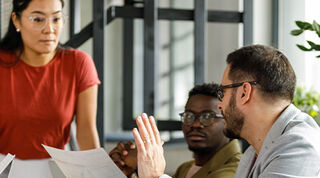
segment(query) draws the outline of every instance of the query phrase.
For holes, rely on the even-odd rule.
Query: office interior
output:
[[[188,91],[196,84],[200,84],[204,82],[214,82],[219,83],[226,65],[225,59],[228,53],[245,45],[256,44],[271,45],[281,50],[288,58],[292,64],[297,76],[298,85],[320,91],[320,83],[316,80],[320,73],[320,61],[317,57],[318,52],[304,52],[297,48],[296,44],[307,44],[306,39],[319,43],[319,38],[314,33],[305,33],[299,36],[291,36],[290,31],[297,28],[295,22],[297,20],[320,22],[317,7],[320,7],[320,1],[315,0],[174,0],[65,0],[64,13],[68,16],[60,43],[80,49],[88,53],[93,57],[102,84],[99,86],[97,123],[100,139],[107,151],[111,150],[118,141],[134,140],[131,131],[135,124],[134,120],[136,116],[143,112],[154,115],[157,120],[162,139],[166,141],[164,147],[167,164],[166,172],[173,173],[182,162],[192,159],[192,154],[187,148],[181,131],[179,113],[183,111],[187,98]],[[5,34],[11,10],[11,0],[1,0],[1,37]]]

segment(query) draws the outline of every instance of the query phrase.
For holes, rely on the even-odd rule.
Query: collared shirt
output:
[[[200,169],[191,177],[194,178],[214,177],[218,178],[233,178],[235,175],[236,170],[242,154],[241,155],[241,150],[238,143],[238,140],[233,140],[230,142],[222,148]],[[172,177],[177,178],[185,178],[189,170],[194,163],[194,159],[193,161],[186,162],[181,165],[177,170],[174,176]]]
[[[320,129],[312,117],[302,112],[293,105],[291,104],[284,110],[268,132],[258,156],[251,170],[250,168],[256,153],[252,145],[248,148],[241,159],[236,175],[236,178],[271,178],[316,177],[320,176]]]

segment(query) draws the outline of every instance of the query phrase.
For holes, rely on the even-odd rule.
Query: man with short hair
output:
[[[221,112],[216,105],[220,102],[217,97],[217,92],[218,84],[204,84],[195,86],[189,93],[188,101],[186,103],[184,112],[180,113],[182,124],[182,130],[189,149],[193,152],[194,160],[186,162],[180,165],[173,177],[178,178],[194,178],[213,177],[211,178],[220,177],[234,177],[241,156],[242,154],[237,139],[231,140],[225,136],[223,132],[224,128],[224,121],[222,117]],[[130,174],[136,169],[137,165],[132,165],[132,161],[127,159],[132,159],[131,152],[134,154],[137,153],[129,149],[131,144],[119,144],[116,148],[109,153],[111,157],[127,176]],[[124,150],[126,155],[122,156],[123,160],[121,160],[120,155]],[[118,161],[124,161],[122,164]]]
[[[237,171],[236,177],[316,177],[320,175],[320,131],[319,127],[313,119],[308,115],[303,113],[292,104],[295,89],[296,77],[288,59],[279,51],[274,48],[260,45],[253,45],[239,49],[228,55],[227,60],[228,65],[224,73],[221,84],[218,91],[218,95],[220,100],[219,107],[222,111],[226,122],[225,132],[228,137],[239,138],[244,138],[251,145],[244,154]]]
[[[194,87],[189,93],[189,97],[185,107],[185,111],[180,114],[182,121],[183,121],[182,126],[183,133],[189,149],[194,153],[194,160],[182,164],[177,170],[173,177],[178,178],[194,178],[213,177],[211,178],[220,177],[234,177],[241,155],[241,150],[236,139],[232,141],[223,134],[224,126],[224,121],[217,107],[219,101],[217,97],[217,92],[218,85],[214,84],[204,84]]]
[[[246,151],[241,159],[236,175],[237,178],[281,178],[304,177],[320,177],[320,130],[313,118],[301,111],[291,104],[293,99],[296,81],[295,74],[287,58],[279,51],[275,48],[261,45],[254,45],[244,47],[229,54],[227,60],[227,67],[224,73],[221,84],[218,91],[218,96],[221,101],[218,105],[224,116],[225,122],[225,131],[226,135],[237,138],[240,137],[248,141],[251,146]],[[139,132],[135,128],[133,131],[138,152],[139,175],[152,178],[165,177],[163,174],[165,163],[161,150],[162,146],[158,131],[152,118],[137,121]],[[148,142],[143,142],[143,140],[152,140]]]

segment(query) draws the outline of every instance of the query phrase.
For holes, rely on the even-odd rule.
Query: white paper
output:
[[[0,174],[2,174],[5,169],[10,165],[10,162],[11,164],[13,160],[15,156],[16,155],[12,155],[9,153],[1,160],[0,165]]]
[[[48,163],[52,159],[35,159],[23,160],[15,158],[13,162],[12,163],[8,178],[54,178],[51,172],[51,170]]]
[[[121,171],[114,163],[109,156],[104,150],[103,148],[89,150],[83,151],[67,151],[43,145],[49,154],[56,163],[63,173],[67,178],[109,178],[107,177],[127,178]]]

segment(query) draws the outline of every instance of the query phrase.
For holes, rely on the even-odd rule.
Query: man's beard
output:
[[[226,128],[224,129],[224,133],[227,137],[239,139],[240,137],[240,133],[244,123],[244,117],[242,112],[237,108],[236,104],[236,100],[235,96],[236,90],[234,90],[233,89],[231,99],[230,97],[229,107],[227,107],[225,111],[224,116],[226,123]]]

